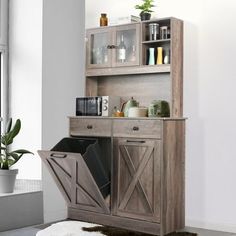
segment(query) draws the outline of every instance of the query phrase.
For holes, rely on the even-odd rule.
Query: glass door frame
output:
[[[112,66],[113,67],[133,66],[138,66],[140,61],[140,47],[141,29],[141,25],[139,22],[135,24],[134,23],[125,25],[116,26],[112,35],[113,36],[112,41],[114,46],[115,44],[115,48],[113,49]],[[130,61],[122,63],[121,62],[117,62],[117,51],[118,47],[117,42],[117,35],[119,31],[128,31],[130,30],[134,30],[136,31],[135,36],[136,41],[135,45],[136,49],[136,60],[134,61]]]
[[[91,48],[92,39],[93,35],[100,34],[104,33],[107,34],[107,39],[108,45],[105,45],[109,47],[111,44],[112,46],[112,28],[113,27],[109,28],[104,27],[104,28],[93,29],[88,31],[87,34],[87,41],[86,52],[87,58],[86,65],[87,63],[87,68],[102,68],[111,67],[112,65],[112,51],[111,49],[107,49],[108,51],[108,55],[107,63],[97,64],[93,64],[91,63],[92,47]]]

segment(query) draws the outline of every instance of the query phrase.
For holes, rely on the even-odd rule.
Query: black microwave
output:
[[[114,96],[96,96],[92,97],[77,97],[76,100],[76,116],[103,116],[107,117],[112,116],[115,107],[118,108],[120,107],[120,97]]]

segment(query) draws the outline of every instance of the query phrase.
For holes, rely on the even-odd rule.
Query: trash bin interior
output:
[[[84,139],[78,138],[64,138],[52,148],[51,151],[64,152],[75,153],[79,153],[83,156],[86,151],[88,146],[97,142],[97,140],[95,139],[88,139],[82,138]]]

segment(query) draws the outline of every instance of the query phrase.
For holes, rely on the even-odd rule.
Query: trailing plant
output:
[[[33,154],[33,153],[29,151],[24,149],[20,149],[13,151],[11,151],[9,147],[13,143],[14,139],[18,134],[20,131],[21,127],[21,123],[20,119],[17,119],[13,127],[12,126],[12,119],[11,117],[7,123],[5,132],[1,135],[1,145],[0,149],[1,153],[0,158],[0,169],[4,169],[7,170],[14,164],[19,161],[21,157],[25,154]]]
[[[141,10],[141,13],[147,13],[154,12],[150,9],[156,6],[154,5],[153,4],[154,0],[142,0],[143,2],[143,4],[137,5],[136,4],[135,9],[137,9]]]

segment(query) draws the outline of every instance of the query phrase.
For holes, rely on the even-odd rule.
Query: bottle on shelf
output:
[[[135,45],[132,45],[131,50],[130,57],[129,61],[134,62],[136,61],[136,49]]]
[[[158,47],[157,50],[157,63],[155,63],[159,65],[163,64],[163,47]]]
[[[163,40],[168,38],[168,27],[167,26],[164,26],[160,27],[160,39],[162,39]]]
[[[150,23],[149,26],[149,39],[150,41],[155,40],[157,40],[159,37],[159,24],[155,23]]]
[[[124,36],[122,33],[120,43],[118,47],[118,61],[122,63],[124,63],[126,60],[126,46],[124,42]]]
[[[167,47],[164,51],[164,61],[163,59],[164,63],[165,64],[170,64],[170,49],[168,48]]]
[[[107,26],[108,25],[108,21],[107,14],[106,13],[102,13],[100,19],[100,26]]]
[[[153,48],[149,48],[149,60],[148,65],[155,65],[155,53],[154,55],[155,49]]]

